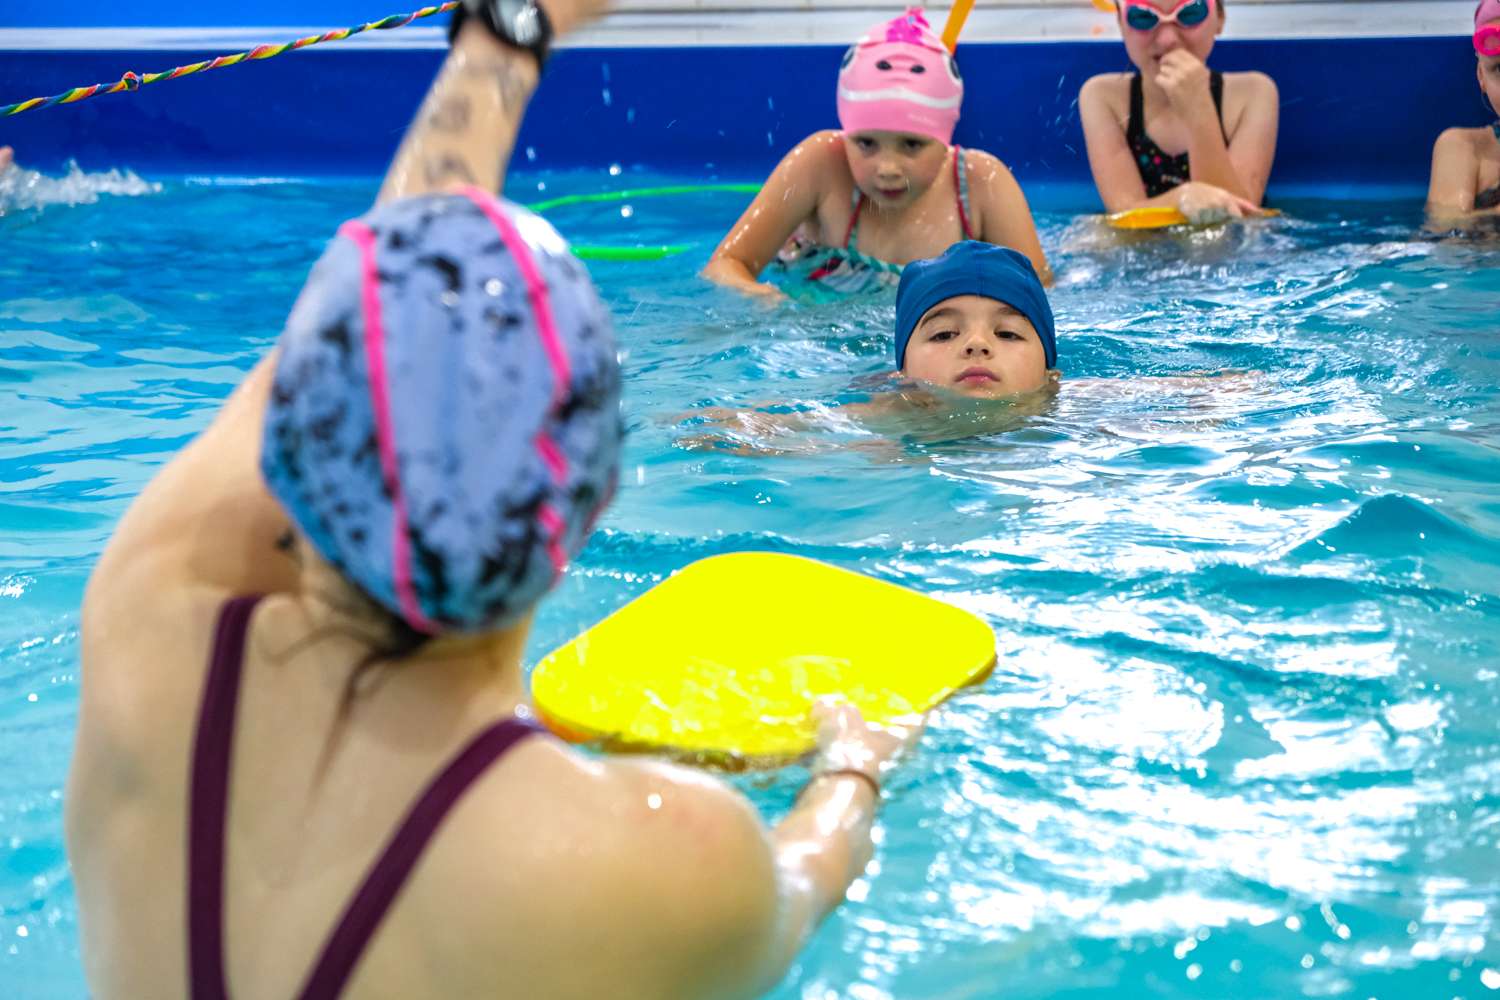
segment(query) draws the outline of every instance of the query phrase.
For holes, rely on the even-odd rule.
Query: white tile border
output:
[[[693,0],[634,0],[631,7],[565,40],[570,47],[840,45],[858,36],[872,22],[900,5],[855,4],[852,0],[807,0],[797,9],[724,10],[745,4],[696,0],[700,10],[682,9]],[[1473,12],[1472,0],[1270,0],[1232,0],[1224,37],[1246,39],[1434,36],[1467,35]],[[273,28],[54,28],[0,29],[0,50],[191,50],[229,53],[319,33],[329,26]],[[1093,9],[1086,1],[1065,3],[993,2],[976,8],[964,29],[963,40],[987,42],[1096,41],[1119,44],[1111,18]],[[441,27],[413,26],[392,31],[368,32],[344,41],[317,46],[315,52],[361,49],[436,49],[446,45]],[[935,27],[946,14],[933,10]]]

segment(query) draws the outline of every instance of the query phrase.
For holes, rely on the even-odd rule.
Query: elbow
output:
[[[700,277],[717,284],[724,284],[729,279],[726,274],[727,256],[720,252],[716,252],[703,267],[699,273]]]
[[[717,284],[733,287],[752,285],[757,282],[759,270],[731,253],[721,248],[715,252],[699,274],[703,278]]]

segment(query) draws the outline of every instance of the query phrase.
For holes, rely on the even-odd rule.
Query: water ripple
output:
[[[628,224],[614,205],[559,212],[556,223],[578,241],[694,243],[674,262],[602,264],[595,271],[618,320],[630,430],[620,500],[537,620],[527,655],[533,660],[693,559],[754,547],[807,555],[918,588],[976,612],[996,631],[995,676],[934,714],[920,751],[895,778],[875,863],[771,997],[797,998],[1476,996],[1499,985],[1500,841],[1500,372],[1500,274],[1493,247],[1421,238],[1409,207],[1288,203],[1280,220],[1182,235],[1118,238],[1070,215],[1042,213],[1043,237],[1055,257],[1063,381],[1055,400],[1028,414],[945,414],[904,427],[866,426],[837,407],[885,390],[892,300],[766,308],[704,286],[692,276],[741,203],[720,195],[635,204]],[[155,468],[199,428],[276,333],[307,268],[338,221],[361,210],[374,184],[149,185],[133,189],[120,198],[0,202],[0,233],[12,250],[0,270],[0,744],[12,766],[0,771],[0,978],[31,996],[80,996],[75,913],[61,848],[60,799],[76,703],[77,605],[88,569],[117,517]],[[743,452],[683,448],[713,406],[801,409],[810,425],[793,437],[738,433]],[[786,809],[802,775],[796,770],[735,779],[771,817]],[[516,178],[514,190],[592,190],[612,181],[584,174]]]

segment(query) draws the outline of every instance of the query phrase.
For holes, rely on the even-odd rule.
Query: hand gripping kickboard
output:
[[[973,614],[908,589],[805,558],[776,553],[748,552],[717,556],[692,563],[543,659],[531,674],[532,695],[542,720],[563,738],[621,749],[647,750],[694,756],[703,761],[781,763],[814,749],[816,733],[809,712],[814,699],[827,695],[840,696],[858,707],[868,721],[881,722],[932,708],[962,687],[984,680],[996,662],[991,628]]]

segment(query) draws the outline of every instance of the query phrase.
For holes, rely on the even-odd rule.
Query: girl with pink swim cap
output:
[[[780,297],[783,290],[758,278],[796,233],[812,244],[783,255],[784,270],[801,279],[803,297],[820,298],[894,286],[905,263],[938,255],[961,239],[975,239],[1012,248],[1026,255],[1046,282],[1051,276],[1025,196],[1008,168],[991,154],[950,145],[964,91],[956,62],[915,6],[896,19],[875,26],[846,53],[838,78],[837,105],[841,129],[817,132],[786,155],[748,208],[719,246],[702,274],[715,282],[750,293]]]
[[[1450,225],[1500,215],[1500,119],[1494,125],[1477,128],[1449,128],[1441,134],[1434,145],[1427,209],[1432,221]],[[1500,115],[1500,0],[1482,0],[1475,12],[1473,44],[1476,55],[1476,76],[1483,100],[1495,114]]]
[[[1223,0],[1115,0],[1119,29],[1134,72],[1100,74],[1084,82],[1078,104],[1092,174],[1105,209],[1111,213],[1152,206],[1174,206],[1195,223],[1258,214],[1274,159],[1279,121],[1279,95],[1272,78],[1260,72],[1221,73],[1208,69],[1207,60],[1225,20]]]

